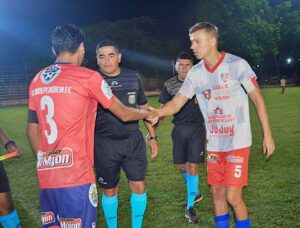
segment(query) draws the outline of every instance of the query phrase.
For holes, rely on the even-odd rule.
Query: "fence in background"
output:
[[[28,99],[28,91],[30,82],[39,70],[39,69],[35,68],[21,67],[0,67],[0,102],[5,106],[10,103],[13,104],[20,104],[16,101],[22,100],[22,103],[24,103],[24,99]],[[142,78],[143,84],[145,91],[160,91],[164,81],[158,79],[154,79]],[[14,101],[16,102],[9,102]]]

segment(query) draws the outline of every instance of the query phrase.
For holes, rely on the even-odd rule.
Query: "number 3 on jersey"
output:
[[[57,126],[54,120],[53,121],[54,111],[54,104],[53,99],[49,96],[43,96],[41,99],[41,110],[46,110],[46,106],[47,106],[47,110],[46,119],[47,124],[49,124],[50,128],[50,134],[46,129],[44,132],[48,142],[48,144],[52,144],[56,141],[57,137]]]

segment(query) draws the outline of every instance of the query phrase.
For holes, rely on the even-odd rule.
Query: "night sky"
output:
[[[192,10],[193,1],[188,0],[184,1],[180,0],[165,1],[159,0],[144,1],[138,0],[29,0],[0,0],[0,58],[2,64],[16,65],[21,64],[26,56],[33,52],[49,53],[50,47],[50,32],[58,25],[69,23],[82,26],[103,21],[114,21],[122,19],[128,19],[141,16],[150,17],[156,19],[159,24],[160,32],[170,36],[183,34],[192,23],[194,23],[194,19],[188,16],[189,10]]]
[[[0,65],[6,64],[11,65],[20,65],[32,52],[50,54],[50,40],[49,36],[52,30],[58,25],[69,23],[82,26],[103,21],[114,21],[122,19],[128,19],[141,16],[146,16],[156,19],[159,25],[160,33],[170,36],[179,36],[186,35],[187,30],[191,25],[195,23],[195,18],[191,17],[193,9],[193,0],[169,0],[171,1],[157,0],[146,1],[138,0],[0,0]],[[300,0],[293,0],[295,6],[300,8]],[[277,2],[282,0],[271,0]]]

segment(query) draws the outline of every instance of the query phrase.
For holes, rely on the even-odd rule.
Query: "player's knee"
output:
[[[103,189],[102,191],[105,196],[110,197],[115,196],[118,192],[118,186],[115,187],[110,189]]]
[[[180,164],[179,166],[179,170],[181,173],[185,173],[187,170],[186,169],[186,165],[184,164]]]
[[[145,191],[145,182],[143,181],[129,181],[129,185],[132,192],[136,194],[143,194]]]
[[[11,204],[1,205],[0,210],[0,216],[4,216],[10,214],[12,211],[13,213],[14,208],[12,204],[13,203],[9,203]]]
[[[189,174],[189,175],[193,176],[198,175],[198,164],[194,163],[192,163],[188,162],[187,165],[187,171]]]
[[[238,207],[243,201],[242,197],[240,195],[231,193],[227,193],[226,195],[226,199],[229,204],[233,207]]]
[[[224,198],[224,200],[226,196],[225,195],[225,189],[224,187],[214,186],[212,187],[211,187],[210,191],[213,198],[216,199]]]

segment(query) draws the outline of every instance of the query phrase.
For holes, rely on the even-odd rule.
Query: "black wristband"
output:
[[[159,139],[159,137],[157,136],[150,136],[148,140],[151,141],[149,140],[154,140],[158,141]]]
[[[10,144],[14,144],[15,146],[15,142],[13,140],[9,140],[8,142],[4,144],[5,149],[7,150],[8,148],[9,143]]]

